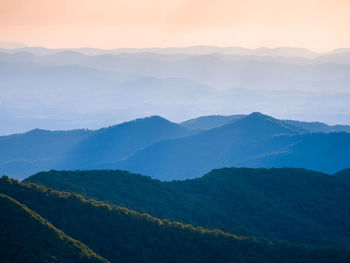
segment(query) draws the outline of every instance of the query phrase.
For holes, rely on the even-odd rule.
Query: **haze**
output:
[[[0,0],[0,123],[0,135],[26,131],[34,128],[53,129],[98,128],[145,116],[159,115],[176,122],[203,115],[222,114],[247,114],[257,111],[283,119],[296,119],[306,121],[320,121],[332,124],[350,124],[350,48],[350,0],[244,0],[186,0],[127,0]]]

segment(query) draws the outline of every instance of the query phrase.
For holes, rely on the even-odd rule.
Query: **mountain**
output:
[[[254,167],[301,167],[314,170],[321,171],[332,174],[344,168],[350,167],[350,160],[348,157],[350,154],[350,133],[332,133],[324,134],[326,133],[305,134],[298,137],[300,141],[289,147],[288,151],[259,157],[254,160],[251,160],[250,165]]]
[[[74,145],[79,141],[91,135],[94,131],[87,130],[53,131],[36,129],[25,133],[6,136],[0,136],[0,169],[2,173],[7,173],[18,178],[22,178],[31,173],[56,167],[58,161]]]
[[[330,63],[337,64],[350,65],[350,49],[344,49],[342,50],[334,51],[334,52],[326,54],[327,55],[320,56],[314,59],[313,62],[318,63]]]
[[[193,128],[205,130],[219,127],[228,123],[235,120],[243,117],[247,115],[239,114],[241,115],[233,115],[229,116],[219,115],[212,115],[202,116],[184,121],[179,124],[183,126],[189,128]],[[324,123],[320,122],[310,122],[291,120],[282,120],[285,122],[293,126],[298,127],[312,133],[316,133],[323,132],[321,133],[340,132],[345,132],[350,133],[350,125],[328,125]]]
[[[86,55],[124,54],[127,53],[131,54],[149,52],[147,53],[164,54],[186,54],[190,55],[207,54],[211,54],[215,53],[227,55],[251,55],[266,56],[289,57],[315,58],[321,54],[306,49],[289,47],[268,48],[264,47],[263,48],[251,49],[239,47],[227,47],[205,46],[172,47],[168,48],[145,48],[141,49],[137,48],[127,48],[111,49],[107,50],[91,48],[82,48],[60,49],[49,49],[41,47],[27,47],[23,44],[15,43],[0,43],[1,52],[11,53],[18,52],[30,52],[34,54],[42,56],[42,55],[53,54],[65,51],[70,51],[79,52]]]
[[[158,217],[210,228],[218,228],[232,233],[315,244],[323,244],[350,243],[350,206],[348,201],[350,197],[350,186],[333,176],[303,169],[287,168],[259,169],[237,168],[225,168],[215,170],[199,178],[181,181],[163,182],[143,176],[122,171],[101,170],[97,171],[53,171],[39,173],[28,178],[24,182],[31,182],[62,191],[66,191],[80,193],[87,198],[91,198],[122,206]]]
[[[4,53],[0,54],[0,72],[2,96],[0,107],[0,122],[12,124],[2,125],[0,132],[6,134],[32,129],[36,127],[44,129],[74,129],[82,127],[93,129],[104,126],[108,123],[114,123],[148,115],[161,114],[173,120],[179,121],[194,116],[199,116],[206,112],[248,112],[252,109],[265,112],[282,113],[286,116],[306,116],[311,119],[340,123],[347,123],[350,115],[347,106],[350,102],[348,87],[350,72],[350,66],[344,63],[318,62],[312,59],[279,56],[280,50],[274,50],[272,55],[250,55],[250,51],[243,55],[231,55],[211,53],[189,54],[160,54],[145,50],[131,53],[126,50],[111,54],[107,51],[98,51],[93,55],[82,54],[82,50],[53,50],[33,48],[17,50],[14,54]],[[322,106],[326,100],[328,108]],[[266,49],[259,49],[263,52],[268,53]],[[35,122],[41,125],[29,125]],[[43,102],[43,96],[48,99]],[[59,125],[54,120],[60,121]]]
[[[57,229],[51,224],[36,213],[17,201],[3,194],[0,194],[0,254],[1,262],[5,263],[20,262],[67,262],[76,263],[95,262],[93,263],[103,262],[107,263],[108,261],[99,256],[85,245],[78,241],[71,238],[61,231]]]
[[[232,115],[228,116],[218,115],[209,115],[207,116],[203,116],[185,121],[180,123],[181,126],[193,129],[198,129],[205,130],[219,127],[232,121],[235,120],[239,119],[245,116],[246,115]]]
[[[73,237],[85,243],[96,252],[112,262],[245,262],[251,263],[268,262],[345,262],[350,260],[350,249],[338,247],[318,247],[294,244],[281,241],[272,241],[250,237],[240,237],[217,230],[208,230],[165,220],[160,220],[145,214],[140,214],[124,208],[109,205],[92,200],[87,200],[79,195],[57,191],[33,184],[26,184],[4,177],[0,181],[0,192],[5,194],[23,203],[29,208],[48,220],[54,225]]]
[[[54,169],[121,169],[144,174],[163,180],[186,179],[200,176],[215,168],[230,167],[301,167],[331,173],[350,166],[347,156],[349,148],[343,146],[348,144],[350,133],[331,132],[338,129],[346,129],[347,126],[326,126],[321,123],[307,123],[303,122],[279,120],[257,112],[249,115],[215,116],[205,116],[178,124],[169,121],[159,116],[146,117],[96,130],[81,130],[53,131],[37,129],[25,133],[6,136],[0,136],[0,173],[21,179],[40,171]],[[322,131],[328,133],[309,133],[311,132]]]
[[[321,133],[340,132],[345,132],[350,133],[350,126],[348,125],[328,125],[324,123],[320,122],[306,122],[291,120],[285,120],[285,122],[289,123],[289,124],[306,130],[312,133],[318,133],[323,132]]]
[[[334,176],[346,182],[350,182],[350,168],[346,168],[348,169],[344,169],[340,171],[338,171],[338,172],[334,174]]]
[[[61,154],[66,151],[69,146],[93,134],[94,132],[90,130],[81,130],[59,131],[53,131],[36,129],[25,133],[6,136],[0,136],[1,152],[0,159],[2,161],[15,158],[22,159],[33,158],[31,159],[44,158],[50,158],[52,154],[53,156]]]
[[[119,160],[155,142],[165,139],[176,138],[193,134],[199,132],[178,125],[158,116],[154,116],[146,118],[140,119],[92,131],[92,130],[53,131],[37,129],[25,133],[6,136],[0,136],[0,172],[21,179],[34,173],[44,170],[75,168],[73,169],[93,167],[101,164]]]
[[[93,129],[106,126],[111,123],[118,123],[139,117],[154,115],[160,112],[164,115],[179,118],[180,113],[174,114],[175,110],[181,108],[186,111],[198,114],[198,109],[193,109],[193,104],[209,105],[211,96],[215,93],[201,82],[177,77],[155,77],[144,74],[139,74],[135,71],[123,72],[123,65],[117,65],[122,61],[128,62],[128,58],[115,59],[117,64],[112,64],[109,71],[102,67],[94,68],[70,61],[77,55],[64,53],[61,58],[52,58],[54,61],[42,61],[36,62],[29,61],[28,54],[12,55],[15,62],[8,62],[9,58],[3,59],[0,54],[0,88],[2,92],[2,102],[0,106],[0,121],[5,124],[0,127],[0,134],[18,133],[36,128],[55,130],[60,129],[76,129],[82,127]],[[108,59],[102,58],[96,60],[98,65],[108,65]],[[169,106],[169,98],[174,101]],[[67,57],[73,58],[62,61]],[[83,63],[87,58],[83,56]]]
[[[151,176],[163,180],[185,179],[197,177],[215,168],[231,166],[242,166],[249,165],[250,160],[254,160],[258,157],[287,151],[288,147],[298,141],[299,137],[295,135],[305,132],[304,130],[294,127],[276,119],[260,113],[253,113],[245,117],[223,126],[202,132],[198,134],[178,139],[161,141],[143,149],[132,155],[121,162],[115,163],[114,168],[126,170]],[[110,163],[109,167],[114,167]]]
[[[302,126],[298,127],[282,120],[278,120],[260,113],[253,113],[240,119],[219,127],[190,136],[173,140],[165,140],[154,144],[141,150],[121,161],[99,168],[110,168],[126,170],[147,175],[162,180],[171,180],[192,178],[200,176],[215,168],[230,167],[300,167],[330,173],[346,168],[350,166],[349,153],[350,133],[309,133]]]
[[[66,168],[69,167],[77,168],[88,167],[92,168],[96,167],[100,164],[114,162],[122,159],[152,144],[161,140],[183,137],[196,133],[197,131],[191,130],[169,121],[159,116],[150,116],[152,117],[138,119],[128,122],[106,128],[100,129],[90,136],[81,141],[74,147],[72,151],[67,153],[67,157],[61,166]]]

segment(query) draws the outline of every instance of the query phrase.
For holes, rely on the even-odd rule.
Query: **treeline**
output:
[[[203,177],[191,180],[167,182],[163,182],[144,176],[116,170],[76,171],[53,171],[40,173],[30,177],[24,182],[32,182],[59,190],[78,193],[87,198],[91,198],[118,205],[157,217],[209,228],[218,228],[228,232],[240,235],[247,235],[315,244],[350,244],[350,186],[334,176],[303,169],[288,168],[260,169],[238,168],[227,168],[214,170]]]
[[[112,262],[250,262],[254,263],[263,262],[294,262],[350,262],[350,250],[346,248],[324,247],[316,247],[248,237],[240,237],[217,230],[212,231],[178,223],[158,219],[146,214],[142,214],[120,207],[108,205],[102,202],[84,199],[81,195],[57,191],[30,183],[22,183],[4,176],[0,181],[0,193],[4,193],[22,203],[71,237],[86,244],[97,253]]]

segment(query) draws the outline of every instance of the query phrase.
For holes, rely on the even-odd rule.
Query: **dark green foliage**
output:
[[[36,213],[17,201],[3,194],[0,194],[0,261],[3,263],[12,263],[19,262],[24,263],[35,262],[55,262],[70,263],[109,262],[99,256],[85,245],[78,241],[71,238],[61,231],[56,228]]]
[[[71,236],[85,243],[95,251],[112,262],[241,262],[252,263],[267,262],[271,263],[275,262],[296,263],[315,262],[319,263],[326,262],[350,262],[350,250],[345,248],[315,247],[293,244],[285,242],[274,242],[266,240],[244,237],[239,237],[216,230],[212,231],[154,218],[148,215],[142,215],[124,208],[109,205],[91,200],[87,201],[79,195],[60,192],[32,184],[26,184],[4,177],[0,181],[0,191],[22,202],[58,227]]]
[[[272,169],[225,168],[215,170],[203,177],[191,180],[167,182],[162,182],[151,178],[122,171],[53,171],[40,173],[30,177],[24,181],[37,183],[59,190],[79,193],[88,198],[92,198],[119,205],[141,212],[147,212],[156,217],[179,221],[208,228],[217,228],[233,233],[316,244],[329,244],[350,243],[350,186],[332,176],[308,170],[288,168]]]

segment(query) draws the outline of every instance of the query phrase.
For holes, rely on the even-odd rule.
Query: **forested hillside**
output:
[[[73,263],[107,263],[108,261],[99,256],[85,245],[78,241],[71,238],[48,222],[36,213],[29,209],[24,205],[9,197],[0,193],[0,261],[3,263],[11,263],[16,262],[27,263],[50,262]]]
[[[123,206],[141,212],[146,212],[154,216],[210,228],[217,228],[233,233],[317,244],[334,244],[345,243],[350,244],[350,186],[339,179],[329,175],[308,170],[287,168],[269,169],[227,168],[214,170],[208,174],[197,179],[181,181],[163,182],[144,176],[121,171],[57,171],[43,172],[30,177],[24,182],[32,182],[59,190],[79,193],[87,197]]]
[[[249,262],[253,263],[264,262],[289,262],[293,263],[318,262],[346,262],[350,260],[350,250],[345,248],[316,247],[245,237],[240,237],[218,231],[212,231],[154,218],[148,215],[142,215],[127,209],[114,206],[110,206],[103,203],[84,199],[79,195],[60,192],[32,184],[25,184],[3,176],[0,180],[0,191],[26,205],[31,209],[71,236],[85,243],[96,252],[112,262]]]

